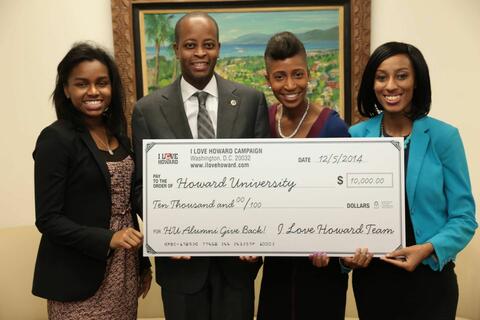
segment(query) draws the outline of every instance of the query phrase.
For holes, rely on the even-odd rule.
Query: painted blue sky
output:
[[[225,13],[211,14],[220,26],[220,37],[222,41],[228,41],[236,38],[241,35],[251,33],[259,33],[272,34],[281,31],[290,31],[296,33],[305,32],[314,29],[328,29],[338,25],[338,10],[324,10],[322,11],[295,11],[295,13],[289,12],[262,12],[233,14]]]
[[[325,30],[339,25],[339,10],[318,10],[310,11],[285,11],[241,12],[210,13],[213,18],[217,21],[220,29],[220,42],[226,42],[245,34],[256,33],[272,34],[281,31],[290,31],[296,33],[300,33],[315,29],[320,29]],[[175,14],[172,20],[172,27],[177,21],[183,14]]]

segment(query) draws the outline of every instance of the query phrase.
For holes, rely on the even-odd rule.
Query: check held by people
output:
[[[351,256],[358,247],[366,247],[378,257],[405,245],[403,140],[396,138],[365,138],[357,139],[343,138],[287,140],[273,139],[158,140],[144,140],[143,144],[144,254],[148,256],[170,256],[179,255],[202,256],[239,256],[243,255],[274,256],[307,256],[320,249],[331,256]]]

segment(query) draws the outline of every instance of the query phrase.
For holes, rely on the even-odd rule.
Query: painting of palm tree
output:
[[[275,8],[250,11],[217,10],[208,13],[218,22],[221,47],[220,56],[217,63],[216,72],[228,79],[263,90],[270,104],[276,100],[266,84],[263,55],[268,39],[277,32],[290,31],[297,35],[306,47],[311,78],[310,87],[310,98],[336,110],[343,116],[344,106],[343,95],[344,71],[343,7],[321,7],[303,8]],[[140,27],[143,56],[142,67],[144,95],[169,84],[178,77],[178,66],[172,46],[174,42],[174,27],[179,18],[187,12],[169,11],[146,11],[142,13]]]
[[[154,83],[158,83],[160,79],[159,78],[159,67],[160,49],[161,47],[169,37],[172,32],[172,27],[169,21],[173,17],[172,15],[154,14],[149,14],[144,16],[145,22],[145,34],[149,42],[153,42],[155,49],[154,59],[155,63],[154,68]]]

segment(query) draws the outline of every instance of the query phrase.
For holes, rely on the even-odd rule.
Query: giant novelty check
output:
[[[143,140],[143,168],[144,254],[150,256],[192,255],[225,256],[253,255],[260,256],[305,256],[321,250],[331,256],[344,256],[353,254],[356,248],[366,247],[378,257],[405,245],[403,140],[396,138],[341,138],[335,139],[243,139],[187,140]]]

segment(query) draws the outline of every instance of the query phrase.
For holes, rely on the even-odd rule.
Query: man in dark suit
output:
[[[222,78],[214,70],[220,49],[217,22],[205,13],[196,12],[185,15],[176,23],[174,51],[181,64],[182,76],[170,85],[154,92],[138,101],[133,113],[132,124],[134,145],[137,161],[137,192],[141,193],[142,159],[142,139],[186,139],[209,138],[260,138],[269,136],[267,108],[264,95],[258,91]],[[184,257],[156,258],[156,281],[161,286],[166,320],[210,319],[221,320],[242,320],[253,319],[254,305],[254,280],[262,262],[253,257]]]

